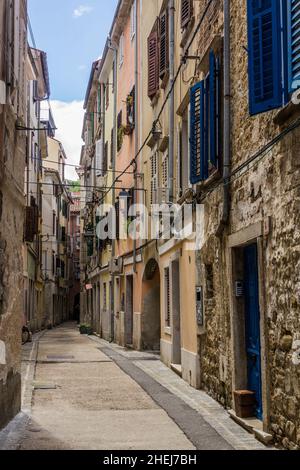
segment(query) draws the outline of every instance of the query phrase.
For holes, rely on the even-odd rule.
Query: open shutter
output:
[[[300,87],[300,0],[288,0],[288,14],[289,18],[288,20],[289,30],[288,34],[289,62],[289,91],[292,92]]]
[[[216,57],[212,50],[210,53],[210,61],[209,84],[209,162],[213,167],[218,168],[218,164],[220,156],[220,110],[220,63],[219,58]]]
[[[191,184],[195,184],[206,178],[207,172],[206,150],[205,138],[206,140],[205,123],[205,94],[206,90],[204,81],[201,81],[191,88],[190,95],[190,178]]]
[[[281,60],[281,17],[280,0],[266,0],[262,1],[252,0],[248,0],[248,38],[249,60],[249,90],[250,114],[253,115],[280,107],[283,103],[283,82]]]
[[[153,98],[157,92],[159,87],[159,63],[158,58],[159,60],[158,51],[158,38],[157,23],[154,29],[148,38],[148,97]]]
[[[159,75],[162,80],[165,74],[168,70],[169,66],[169,27],[168,14],[167,10],[161,14],[160,19],[160,47],[159,70]]]
[[[181,28],[183,29],[187,26],[191,19],[193,9],[192,0],[181,0]]]
[[[103,143],[102,139],[101,139],[96,142],[96,161],[95,159],[96,167],[96,176],[98,177],[103,176]]]

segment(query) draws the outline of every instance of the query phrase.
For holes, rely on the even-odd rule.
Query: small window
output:
[[[103,285],[103,310],[107,310],[107,286],[105,282]]]
[[[165,287],[165,324],[168,329],[171,325],[171,319],[170,300],[170,268],[168,267],[164,269]]]
[[[181,0],[181,28],[184,29],[188,26],[192,17],[193,11],[193,4],[192,0]]]
[[[122,122],[122,110],[121,110],[118,115],[117,120],[117,148],[118,152],[121,150],[123,142],[123,138],[124,132]]]

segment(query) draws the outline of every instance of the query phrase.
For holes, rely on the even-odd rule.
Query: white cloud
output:
[[[79,5],[73,12],[73,16],[74,18],[78,18],[86,14],[90,13],[93,9],[91,6],[85,5]]]
[[[53,113],[55,122],[57,129],[55,135],[56,138],[61,141],[65,150],[67,158],[66,164],[79,165],[81,150],[83,143],[81,138],[84,114],[83,105],[83,101],[64,102],[60,101],[51,101],[51,106]],[[77,180],[78,177],[74,167],[66,166],[66,179]]]

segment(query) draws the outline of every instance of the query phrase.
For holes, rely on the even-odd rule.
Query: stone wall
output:
[[[289,449],[300,447],[300,367],[293,363],[293,347],[300,338],[300,210],[300,128],[296,128],[233,179],[230,189],[231,210],[229,224],[221,236],[217,236],[222,200],[222,187],[215,190],[205,199],[205,243],[197,257],[198,280],[204,290],[205,326],[199,329],[199,348],[201,383],[202,388],[228,408],[232,406],[232,386],[235,365],[232,354],[233,335],[231,326],[232,308],[230,298],[233,294],[230,279],[231,269],[228,242],[228,236],[260,222],[262,226],[262,252],[261,269],[263,273],[260,288],[264,300],[263,317],[265,336],[262,340],[265,368],[264,383],[266,399],[264,414],[265,430],[273,433],[276,442]],[[290,105],[287,110],[275,110],[253,117],[249,116],[247,33],[246,1],[232,0],[231,5],[231,121],[231,160],[232,170],[236,169],[299,117],[300,110]],[[206,50],[205,43],[212,42],[207,32],[199,38],[199,50]],[[205,30],[215,34],[220,26],[216,18]]]

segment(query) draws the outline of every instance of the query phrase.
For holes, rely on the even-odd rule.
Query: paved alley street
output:
[[[176,450],[211,449],[265,449],[252,436],[235,424],[221,407],[203,393],[191,388],[160,362],[157,355],[126,350],[93,337],[81,336],[75,324],[69,323],[59,328],[36,335],[33,342],[23,347],[23,412],[0,435],[0,449],[39,450],[68,450],[77,449],[88,450],[123,449],[127,450],[146,449]]]

